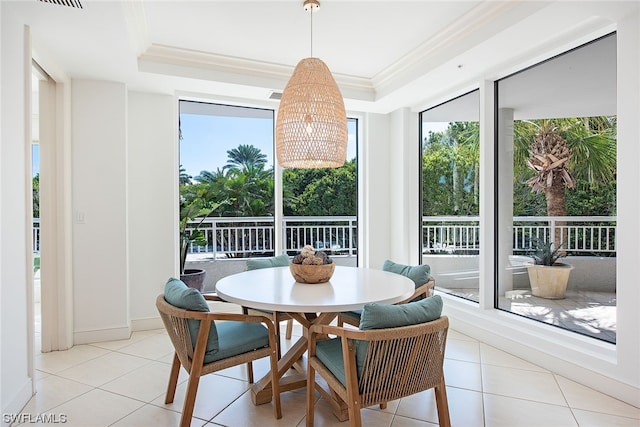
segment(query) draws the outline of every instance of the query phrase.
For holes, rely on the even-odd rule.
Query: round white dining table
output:
[[[361,309],[368,303],[396,303],[409,298],[415,290],[414,282],[405,276],[376,269],[340,266],[336,266],[334,273],[329,282],[317,284],[296,283],[288,267],[265,268],[247,271],[228,276],[219,280],[216,285],[216,292],[222,299],[247,307],[272,311],[306,313],[315,312],[337,312]]]
[[[307,331],[313,324],[329,324],[339,312],[361,309],[368,303],[396,303],[407,299],[413,295],[416,286],[412,280],[402,275],[375,269],[340,266],[336,266],[334,273],[329,282],[317,284],[296,283],[288,267],[275,267],[247,271],[228,276],[219,280],[216,285],[216,293],[222,299],[245,307],[287,313],[303,326],[303,334],[288,350],[278,362],[278,375],[281,391],[292,390],[306,386],[305,364],[301,363],[303,356],[307,349]],[[271,398],[271,376],[267,375],[252,385],[251,396],[253,403],[257,405],[269,402]]]

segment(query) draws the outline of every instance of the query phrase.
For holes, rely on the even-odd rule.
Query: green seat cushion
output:
[[[218,345],[218,351],[214,354],[205,354],[204,363],[208,363],[244,353],[257,349],[269,346],[269,333],[267,328],[263,324],[238,321],[222,321],[217,323]]]
[[[426,264],[414,266],[412,266],[396,263],[386,259],[382,266],[383,271],[387,271],[403,275],[411,279],[414,283],[416,288],[428,282],[430,278],[430,266]]]
[[[439,318],[442,312],[443,302],[439,295],[435,295],[418,301],[398,305],[371,303],[364,306],[361,317],[359,326],[360,330],[391,328],[429,322]]]
[[[341,338],[333,338],[316,342],[316,356],[342,384],[346,386],[346,372],[345,372]],[[363,370],[364,359],[366,355],[367,343],[357,341],[355,345],[356,353],[357,376],[360,378]]]
[[[273,257],[261,258],[255,258],[247,259],[246,264],[248,270],[253,270],[265,268],[276,267],[289,266],[289,258],[287,254],[283,254],[278,256]]]
[[[414,282],[416,288],[422,286],[430,280],[430,266],[426,264],[412,266],[396,263],[386,259],[382,266],[383,271],[387,271],[406,276]],[[413,301],[421,300],[425,297],[421,295],[412,300]]]
[[[209,312],[209,307],[204,297],[198,290],[188,287],[185,283],[178,279],[174,278],[170,278],[165,285],[164,296],[165,300],[170,304],[176,307],[192,311]],[[211,322],[210,330],[206,348],[205,357],[215,354],[218,350],[218,335],[215,322]],[[195,347],[200,326],[200,320],[188,319],[187,321],[192,345]]]
[[[343,316],[356,320],[360,320],[362,312],[362,310],[355,310],[351,311],[348,311],[339,313]]]

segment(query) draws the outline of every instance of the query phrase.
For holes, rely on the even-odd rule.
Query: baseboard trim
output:
[[[23,385],[12,400],[6,407],[2,408],[2,427],[9,427],[12,423],[16,424],[21,421],[17,418],[14,420],[11,419],[12,416],[19,417],[23,409],[33,395],[33,382],[31,378],[27,378],[26,382]]]
[[[113,328],[97,330],[83,331],[74,331],[74,345],[118,340],[129,339],[131,335],[132,329],[129,325],[128,327]]]
[[[141,331],[159,329],[163,329],[164,326],[160,317],[154,317],[152,318],[147,318],[132,320],[131,323],[131,327],[132,331]]]

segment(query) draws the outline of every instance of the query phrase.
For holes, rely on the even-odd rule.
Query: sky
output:
[[[181,114],[182,141],[180,147],[180,163],[188,175],[195,177],[202,171],[215,171],[218,167],[222,168],[227,162],[227,151],[242,145],[252,145],[260,149],[267,157],[267,169],[274,165],[274,121],[270,118],[258,118],[223,116],[196,114]],[[348,132],[347,159],[355,158],[355,121],[348,121]]]

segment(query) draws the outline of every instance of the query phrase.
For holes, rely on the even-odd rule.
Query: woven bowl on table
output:
[[[292,263],[289,264],[290,270],[296,282],[310,284],[324,283],[329,281],[333,274],[335,267],[335,263],[329,263],[331,264],[317,265],[296,264]]]

